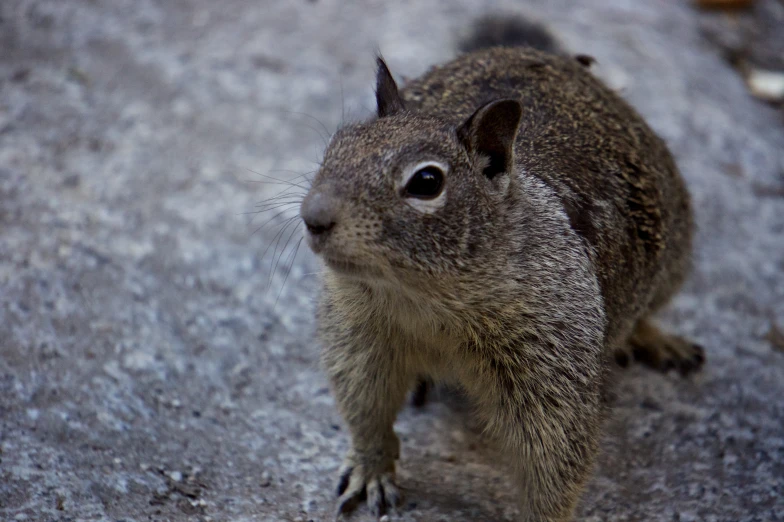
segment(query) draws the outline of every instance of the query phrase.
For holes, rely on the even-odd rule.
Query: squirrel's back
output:
[[[471,115],[481,105],[495,99],[512,98],[522,101],[523,111],[515,146],[515,163],[518,175],[538,177],[558,194],[574,230],[580,234],[591,253],[598,273],[609,324],[607,340],[627,333],[620,323],[621,316],[637,316],[642,312],[660,307],[678,288],[688,269],[692,227],[688,194],[671,156],[663,142],[628,104],[591,74],[583,61],[523,47],[493,47],[466,54],[442,66],[435,67],[422,77],[407,84],[401,93],[408,108],[457,124]]]

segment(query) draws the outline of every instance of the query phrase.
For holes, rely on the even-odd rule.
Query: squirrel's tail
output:
[[[530,21],[518,15],[505,15],[495,14],[484,16],[475,20],[468,36],[460,42],[459,49],[463,52],[470,52],[485,48],[498,46],[511,47],[525,46],[552,53],[561,53],[561,49],[556,40],[543,25]]]

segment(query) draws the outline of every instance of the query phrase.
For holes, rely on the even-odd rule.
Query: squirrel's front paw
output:
[[[398,506],[402,500],[402,495],[396,483],[394,457],[390,457],[381,463],[371,462],[377,459],[365,459],[350,453],[340,471],[340,477],[337,489],[338,501],[338,515],[348,513],[354,510],[366,495],[368,506],[373,514],[379,517],[389,508]]]

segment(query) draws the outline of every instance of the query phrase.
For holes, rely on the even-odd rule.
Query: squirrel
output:
[[[689,272],[693,227],[689,193],[666,145],[631,106],[589,72],[590,58],[507,44],[533,26],[523,22],[504,22],[504,29],[488,31],[487,21],[479,27],[507,40],[482,45],[482,30],[475,32],[476,47],[399,88],[382,57],[377,58],[376,115],[368,121],[346,125],[335,132],[300,209],[309,246],[327,265],[316,315],[324,365],[338,406],[351,434],[351,448],[338,474],[338,514],[351,512],[364,499],[378,517],[402,500],[394,469],[401,450],[392,425],[409,392],[423,379],[459,385],[471,401],[487,436],[501,448],[519,487],[521,521],[569,521],[595,459],[615,363],[625,367],[634,359],[663,372],[675,368],[687,375],[705,361],[702,347],[659,329],[650,318],[674,296]],[[552,43],[540,28],[533,39],[546,48]]]

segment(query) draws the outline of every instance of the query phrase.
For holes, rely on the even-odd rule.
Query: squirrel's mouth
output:
[[[354,262],[345,258],[329,255],[322,255],[325,262],[328,267],[338,273],[355,276],[365,276],[377,273],[373,268],[367,265]]]
[[[331,268],[339,272],[357,273],[364,271],[364,267],[354,262],[343,259],[339,259],[331,256],[323,256],[325,263]]]

